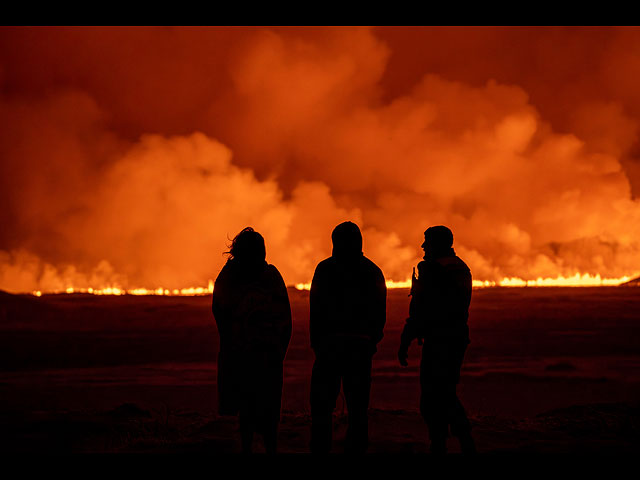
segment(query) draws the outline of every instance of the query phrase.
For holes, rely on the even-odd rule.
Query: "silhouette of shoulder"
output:
[[[333,267],[335,263],[335,259],[333,257],[329,257],[325,259],[321,261],[320,261],[316,267],[316,273],[325,271],[325,270],[333,268]]]
[[[458,270],[469,271],[469,268],[464,261],[457,256],[453,256],[445,257],[440,258],[436,261],[445,268]]]
[[[275,282],[284,284],[284,281],[282,276],[278,270],[274,265],[270,264],[268,264],[265,270],[265,274],[269,279],[270,280]]]
[[[418,276],[428,276],[441,274],[446,271],[459,273],[460,274],[470,274],[470,270],[464,261],[457,256],[451,256],[443,257],[433,260],[423,260],[418,265]]]
[[[374,262],[367,258],[367,257],[363,256],[363,259],[365,267],[366,268],[370,269],[372,274],[373,274],[384,279],[383,273],[382,271]]]
[[[362,273],[369,274],[373,277],[377,277],[384,278],[382,270],[372,261],[363,255],[358,260],[355,264]],[[332,256],[320,261],[316,268],[316,275],[321,274],[319,275],[327,274],[336,269],[342,269],[344,264]]]

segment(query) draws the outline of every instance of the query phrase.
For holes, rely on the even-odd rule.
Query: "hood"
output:
[[[363,256],[362,247],[362,235],[358,226],[352,222],[345,222],[340,224],[333,230],[332,235],[333,249],[332,256],[340,260],[345,259],[359,258]]]

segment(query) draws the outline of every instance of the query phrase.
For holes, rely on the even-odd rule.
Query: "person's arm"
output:
[[[292,332],[292,319],[290,303],[287,290],[286,285],[279,271],[274,266],[274,272],[276,287],[276,303],[278,306],[278,312],[279,320],[278,322],[280,346],[283,360],[286,354],[290,341]]]
[[[214,286],[214,290],[212,296],[212,312],[221,338],[225,335],[228,328],[228,313],[227,315],[230,291],[229,290],[229,267],[225,264],[215,281]]]
[[[401,365],[408,366],[408,350],[413,340],[417,338],[421,339],[423,334],[423,329],[421,324],[424,320],[425,309],[424,300],[425,289],[424,282],[428,274],[425,262],[421,262],[418,266],[418,278],[412,277],[411,298],[409,309],[409,316],[406,320],[405,325],[401,334],[400,345],[398,352],[398,358]]]
[[[315,270],[311,285],[310,294],[310,321],[309,328],[311,348],[315,351],[320,345],[325,336],[325,330],[326,322],[325,315],[327,306],[326,305],[327,300],[326,296],[324,280],[323,267],[319,264]]]
[[[398,357],[399,363],[403,366],[408,366],[408,350],[413,340],[419,336],[418,331],[415,323],[411,317],[407,318],[400,339],[400,344],[398,352]]]
[[[386,323],[386,311],[387,289],[383,273],[378,269],[376,273],[376,277],[374,287],[374,296],[373,294],[374,304],[373,317],[374,321],[373,324],[374,328],[371,336],[375,347],[382,339],[384,335],[384,327]]]

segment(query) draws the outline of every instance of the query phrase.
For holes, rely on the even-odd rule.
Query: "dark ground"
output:
[[[14,296],[0,292],[0,447],[3,452],[65,453],[70,452],[192,452],[223,453],[239,451],[235,419],[216,416],[216,361],[218,337],[210,310],[210,297],[101,297],[88,295]],[[640,288],[602,287],[597,288],[495,288],[475,290],[470,315],[471,338],[458,391],[474,426],[474,434],[480,453],[640,453]],[[397,341],[408,309],[407,290],[390,290],[385,337],[375,358],[370,419],[371,453],[426,452],[426,430],[417,410],[419,346],[412,345],[408,369],[396,364]],[[308,394],[313,355],[308,346],[308,293],[290,289],[295,328],[285,364],[285,382],[279,444],[281,452],[308,452],[309,419]],[[335,451],[340,451],[346,420],[341,398],[336,413]],[[455,452],[458,446],[451,439],[450,450]]]

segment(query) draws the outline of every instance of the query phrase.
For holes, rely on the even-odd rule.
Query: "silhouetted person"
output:
[[[368,443],[368,410],[371,379],[372,356],[377,351],[376,346],[383,336],[383,329],[386,319],[386,286],[382,271],[362,254],[362,236],[358,226],[351,222],[346,222],[337,226],[332,233],[333,249],[332,255],[318,264],[312,282],[310,294],[310,338],[315,357],[311,382],[311,413],[312,417],[311,444],[311,453],[329,453],[332,441],[332,415],[342,385],[348,411],[348,427],[344,451],[351,453],[365,453]]]
[[[285,284],[277,268],[265,262],[266,252],[263,237],[248,226],[234,238],[229,253],[229,258],[215,281],[212,306],[220,337],[220,349],[218,359],[218,376],[219,414],[224,415],[239,415],[243,453],[250,453],[254,432],[262,434],[267,453],[276,453],[277,428],[279,424],[283,381],[283,363],[291,335],[291,309]]]
[[[427,229],[422,247],[425,251],[424,260],[418,264],[418,277],[413,276],[409,317],[402,333],[398,357],[401,365],[407,366],[408,349],[413,339],[417,338],[419,344],[423,343],[420,376],[421,389],[420,410],[428,427],[432,453],[445,453],[449,427],[453,436],[459,437],[462,453],[475,453],[475,447],[471,435],[471,428],[463,407],[456,394],[456,388],[465,351],[469,343],[468,312],[472,290],[472,280],[469,268],[453,251],[453,234],[446,226],[435,226]]]

